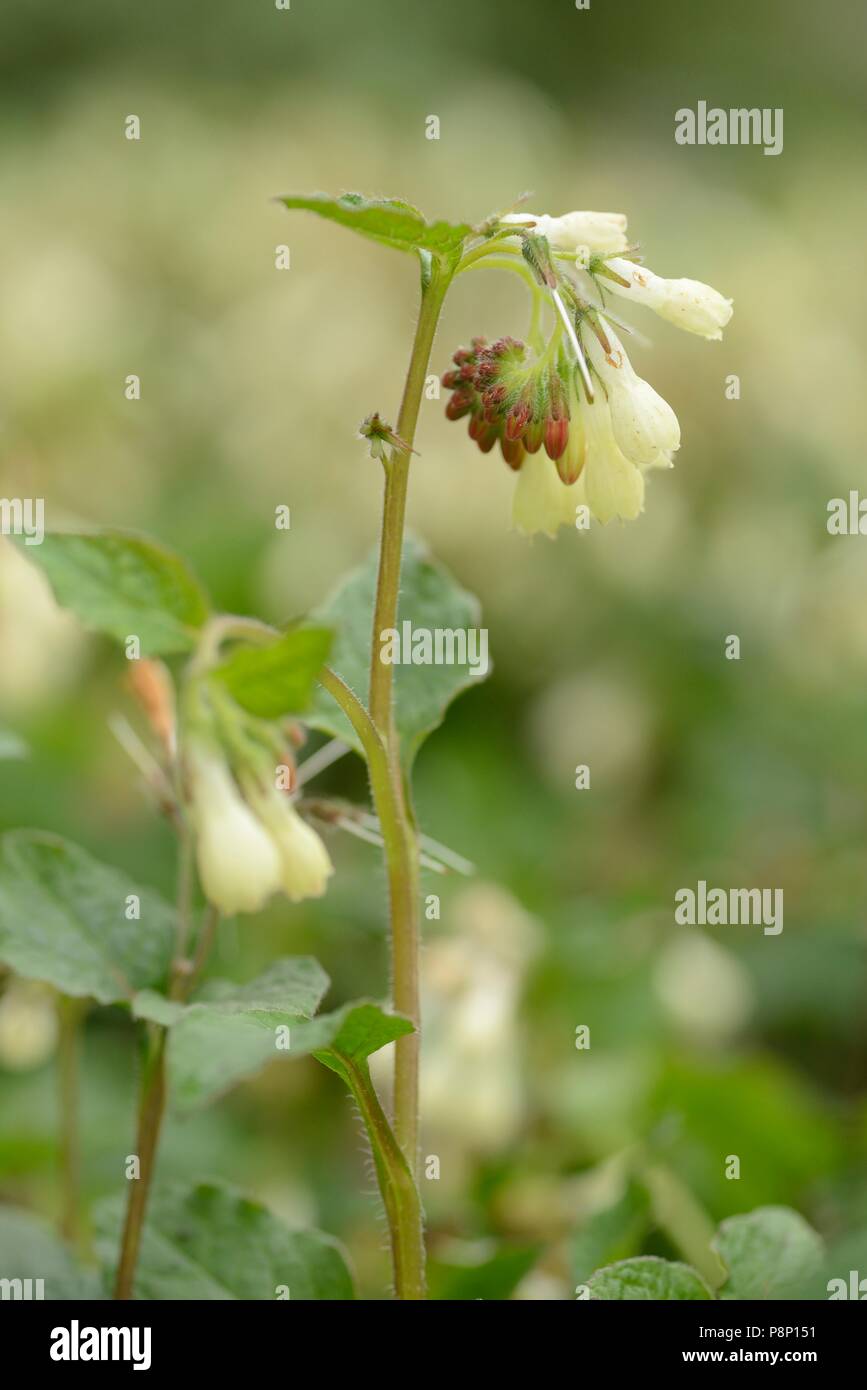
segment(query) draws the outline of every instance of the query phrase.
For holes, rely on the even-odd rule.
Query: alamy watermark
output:
[[[44,1278],[0,1278],[0,1300],[26,1301],[45,1300]]]
[[[24,536],[26,545],[40,545],[44,539],[44,498],[0,498],[0,534],[7,536],[12,535]]]
[[[764,155],[778,156],[783,150],[783,108],[708,108],[707,101],[698,101],[696,110],[681,108],[675,112],[675,142],[682,145],[764,145]]]
[[[488,673],[488,630],[484,628],[454,629],[441,629],[413,628],[411,621],[405,619],[398,628],[385,628],[380,635],[380,662],[391,665],[454,665],[468,667],[472,676],[481,678]]]
[[[696,889],[682,888],[675,892],[675,920],[678,924],[695,925],[761,925],[765,935],[777,935],[783,931],[783,889],[737,888],[728,889],[714,888],[709,890],[706,881],[700,880]]]
[[[50,1358],[54,1361],[130,1361],[134,1371],[147,1370],[151,1365],[151,1327],[133,1327],[81,1326],[77,1319],[73,1319],[69,1327],[57,1326],[51,1332]]]

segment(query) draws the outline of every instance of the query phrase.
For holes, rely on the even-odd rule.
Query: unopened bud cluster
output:
[[[443,375],[442,384],[453,393],[446,407],[447,418],[454,420],[469,416],[468,434],[485,454],[498,442],[505,461],[515,470],[520,469],[526,454],[536,454],[542,447],[555,463],[563,457],[568,439],[570,413],[568,399],[570,369],[563,355],[556,354],[554,360],[537,360],[522,342],[506,336],[489,345],[484,338],[474,338],[470,348],[459,348],[452,357],[456,367]]]

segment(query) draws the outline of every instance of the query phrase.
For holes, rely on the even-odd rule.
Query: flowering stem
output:
[[[413,1175],[418,1171],[419,968],[419,851],[410,802],[401,767],[399,741],[393,710],[393,666],[381,660],[381,633],[396,626],[410,460],[426,372],[439,315],[454,269],[433,259],[423,294],[396,430],[407,449],[395,449],[385,464],[385,486],[370,666],[370,715],[385,747],[392,801],[397,811],[399,832],[385,849],[389,884],[392,960],[392,985],[394,1008],[413,1021],[416,1031],[397,1040],[395,1047],[394,1114],[396,1136]]]

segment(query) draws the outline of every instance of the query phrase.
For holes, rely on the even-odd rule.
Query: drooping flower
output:
[[[731,319],[733,311],[732,302],[710,286],[692,279],[665,279],[656,275],[646,267],[617,257],[605,259],[605,268],[599,270],[606,278],[606,287],[619,296],[650,308],[662,318],[685,330],[711,340],[721,340],[723,329]]]
[[[574,525],[581,505],[600,522],[637,517],[643,509],[646,471],[671,467],[682,438],[675,411],[633,368],[613,325],[631,331],[606,305],[608,290],[654,309],[662,317],[705,338],[719,338],[732,313],[731,302],[710,287],[693,280],[662,280],[640,264],[634,247],[628,247],[624,214],[573,212],[561,217],[515,212],[488,226],[495,250],[520,239],[523,267],[512,248],[504,259],[529,280],[534,303],[529,345],[507,336],[489,345],[483,337],[454,353],[454,367],[441,380],[452,393],[445,410],[449,419],[469,418],[469,435],[486,454],[498,443],[505,460],[518,475],[513,504],[513,523],[522,533],[555,535],[560,525]],[[540,328],[540,307],[547,303],[554,314],[547,342]]]
[[[610,325],[600,317],[605,346],[595,334],[588,335],[588,354],[592,365],[607,390],[613,432],[620,449],[632,462],[641,466],[672,466],[672,454],[680,447],[680,425],[672,408],[647,382],[637,376],[620,341]]]
[[[583,413],[586,436],[586,463],[578,484],[591,514],[604,524],[616,517],[625,520],[635,519],[644,508],[644,480],[642,472],[623,452],[615,438],[609,406],[604,400],[598,399],[586,404]]]
[[[272,836],[244,799],[220,750],[194,739],[185,751],[189,777],[191,816],[196,835],[196,858],[202,889],[207,899],[225,915],[259,911],[281,884],[280,855]]]
[[[271,837],[279,856],[281,889],[292,902],[323,895],[334,868],[321,837],[299,814],[286,794],[273,787],[260,789],[251,784],[248,793],[251,803]]]
[[[582,500],[571,487],[562,481],[556,467],[545,454],[539,453],[527,457],[520,468],[513,497],[513,523],[516,529],[527,535],[542,533],[554,537],[560,526],[575,524],[576,504]]]

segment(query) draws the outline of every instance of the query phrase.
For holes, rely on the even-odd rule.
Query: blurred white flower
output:
[[[611,788],[639,788],[652,750],[653,737],[653,710],[635,682],[623,678],[616,672],[596,668],[577,676],[564,678],[547,686],[533,703],[528,723],[528,737],[535,762],[553,787],[562,789],[567,780],[571,786],[575,764],[591,764],[594,783]],[[570,750],[570,757],[564,757],[564,748]]]
[[[574,1298],[574,1291],[566,1280],[543,1270],[531,1270],[520,1282],[513,1295],[513,1301],[565,1301]]]
[[[426,950],[423,971],[423,1011],[425,1034],[421,1074],[422,1113],[432,1132],[453,1138],[479,1151],[497,1150],[519,1130],[524,1110],[524,1090],[519,1039],[519,1000],[526,968],[536,948],[537,926],[504,889],[477,883],[458,897],[453,915],[457,935],[434,940]]]
[[[25,980],[11,979],[0,998],[0,1065],[12,1071],[22,1071],[38,1067],[52,1055],[57,1044],[58,1026],[55,1004],[51,993],[42,986]]]
[[[44,701],[61,695],[75,678],[88,641],[75,617],[58,606],[45,577],[35,565],[7,539],[0,541],[0,708],[10,712],[29,711]]]
[[[671,940],[662,951],[656,963],[654,978],[655,990],[673,1021],[692,1041],[714,1044],[726,1042],[741,1029],[751,1014],[754,1002],[752,983],[748,971],[732,954],[705,934],[687,929],[686,933]]]

